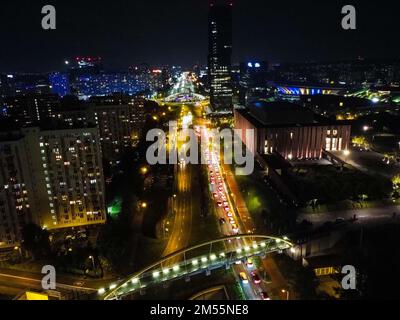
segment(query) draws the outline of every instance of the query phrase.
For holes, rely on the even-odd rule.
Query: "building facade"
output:
[[[289,115],[291,111],[286,108],[282,110],[277,110],[277,115],[273,110],[280,105],[270,106],[266,104],[262,106],[266,108],[270,107],[271,110],[265,110],[265,119],[255,112],[248,109],[239,109],[235,110],[235,129],[241,129],[241,138],[248,148],[254,155],[258,155],[278,153],[287,160],[303,160],[318,159],[322,158],[324,150],[328,151],[342,151],[346,150],[350,147],[351,125],[342,122],[322,121],[310,121],[308,110],[302,118],[300,114],[301,110],[297,106],[293,108],[294,116],[291,120],[286,121],[291,118],[284,115]],[[254,141],[246,140],[246,129],[254,130]],[[298,118],[298,122],[293,121],[294,118]]]
[[[19,137],[13,137],[0,142],[0,250],[6,248],[12,248],[19,245],[22,235],[22,230],[25,225],[31,222],[36,222],[34,214],[35,210],[33,198],[32,180],[30,178],[30,172],[24,140]]]
[[[57,111],[54,117],[57,121],[61,121],[65,125],[72,127],[77,125],[90,126],[97,126],[99,132],[102,149],[102,156],[109,161],[113,161],[119,158],[124,148],[131,146],[136,144],[140,138],[145,121],[145,101],[144,97],[139,95],[134,97],[126,96],[120,96],[98,97],[92,98],[90,104],[85,104],[71,108],[66,108]]]
[[[211,106],[215,112],[232,112],[232,94],[233,96],[231,73],[232,37],[232,4],[216,4],[212,2],[210,5],[209,14],[209,37],[208,60],[208,75],[210,90],[210,98]]]
[[[103,154],[104,158],[111,160],[119,158],[124,148],[131,146],[140,138],[142,128],[144,124],[144,102],[136,101],[131,104],[94,106],[89,108],[89,120],[91,123],[95,123],[99,130],[101,143],[103,150]]]
[[[52,230],[75,227],[81,227],[105,223],[106,219],[106,214],[104,192],[104,181],[99,133],[97,128],[83,128],[60,130],[41,130],[36,127],[22,129],[12,134],[3,135],[0,145],[0,159],[2,166],[0,177],[0,211],[2,218],[0,222],[0,249],[18,245],[21,240],[21,233],[24,226],[28,223],[35,223],[45,229]]]

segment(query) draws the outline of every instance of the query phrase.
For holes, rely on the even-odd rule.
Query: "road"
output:
[[[331,152],[335,155],[352,166],[363,172],[371,173],[383,176],[384,177],[390,179],[395,175],[400,173],[400,163],[393,163],[387,164],[384,160],[384,155],[373,151],[361,151],[354,149],[352,149],[350,155],[345,156],[343,152]]]
[[[165,249],[163,253],[163,257],[167,256],[188,246],[190,238],[192,225],[192,196],[190,187],[192,182],[192,170],[191,165],[179,165],[176,181],[177,183],[177,190],[176,197],[174,200],[173,210],[175,211],[174,220],[169,239]],[[178,262],[176,259],[171,259],[168,263],[168,265],[172,265]]]
[[[211,196],[213,202],[214,202],[216,217],[219,223],[221,235],[225,236],[248,233],[253,233],[254,228],[246,206],[243,200],[240,202],[241,196],[239,193],[234,202],[228,191],[225,172],[221,164],[219,150],[215,150],[212,145],[209,150],[205,154],[205,158],[207,162]],[[254,283],[252,273],[256,271],[253,264],[247,264],[247,261],[233,266],[234,275],[240,284],[247,299],[253,300],[257,300],[261,299],[261,292],[266,290],[263,283],[257,284]],[[201,129],[207,140],[213,134],[207,131],[206,125],[202,124]],[[231,249],[236,246],[232,242],[231,247],[227,249]],[[251,241],[247,241],[246,245],[251,245]],[[243,274],[247,278],[243,280]],[[240,210],[236,211],[235,207],[237,210],[239,205]]]
[[[357,223],[367,224],[372,223],[393,219],[393,214],[395,211],[397,219],[400,219],[400,206],[385,206],[387,207],[368,208],[349,210],[327,212],[315,214],[302,214],[298,216],[298,221],[307,220],[313,223],[314,226],[318,226],[330,221],[334,222],[336,219],[341,218],[348,220],[352,219],[355,214],[358,220]]]
[[[174,220],[172,226],[165,226],[169,229],[170,237],[163,253],[163,257],[167,256],[188,246],[190,241],[192,225],[192,215],[193,211],[191,186],[192,182],[192,171],[193,169],[191,164],[179,163],[181,164],[176,165],[175,186],[176,193],[173,202]],[[169,259],[167,266],[176,264],[180,258]],[[174,137],[170,137],[170,139],[178,142],[177,137],[180,133],[179,128],[176,132]],[[178,147],[179,149],[179,142]]]
[[[33,289],[42,290],[41,281],[44,275],[40,274],[16,270],[4,269],[0,269],[0,293],[3,293],[9,296]],[[74,291],[85,291],[88,293],[94,293],[105,284],[111,283],[109,279],[103,280],[80,279],[62,275],[57,275],[56,280],[57,281],[56,290],[65,293],[70,293]]]

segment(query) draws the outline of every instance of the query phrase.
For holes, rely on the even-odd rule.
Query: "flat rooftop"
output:
[[[335,124],[347,125],[347,122],[339,122],[337,121],[319,117],[310,110],[294,103],[286,102],[276,102],[256,101],[251,103],[245,109],[236,109],[234,110],[245,118],[256,127],[260,128],[287,127],[292,127],[330,125],[337,125]]]
[[[256,118],[265,125],[272,125],[292,123],[312,123],[314,120],[314,114],[310,111],[296,104],[287,102],[274,102],[258,101],[254,101],[247,106],[249,112],[252,116]]]

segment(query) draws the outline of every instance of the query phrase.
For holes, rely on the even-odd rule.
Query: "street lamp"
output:
[[[282,289],[281,292],[285,294],[286,292],[286,300],[289,300],[289,291],[284,289]]]
[[[141,169],[141,173],[144,175],[148,173],[148,168],[146,167],[142,167]]]
[[[343,153],[345,157],[345,162],[347,162],[347,158],[350,154],[350,152],[347,148],[346,151],[345,149]]]
[[[89,256],[89,259],[92,261],[93,271],[95,270],[95,265],[94,258],[91,254],[91,256]]]
[[[147,208],[147,204],[148,203],[144,202],[141,204],[141,206],[143,209]]]

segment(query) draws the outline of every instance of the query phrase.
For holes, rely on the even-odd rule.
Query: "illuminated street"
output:
[[[192,194],[190,191],[191,181],[191,166],[182,165],[178,165],[176,182],[177,188],[176,197],[173,201],[174,221],[166,227],[171,229],[171,235],[163,254],[164,257],[169,255],[174,252],[187,247],[190,238],[192,225]],[[174,265],[177,261],[172,259],[169,264]]]
[[[0,301],[97,300],[102,306],[83,309],[92,319],[111,299],[122,307],[124,299],[135,319],[253,319],[272,316],[275,305],[281,318],[305,301],[371,301],[399,299],[400,277],[400,93],[400,42],[397,35],[400,3],[356,1],[347,5],[338,1],[295,1],[288,3],[254,0],[143,1],[53,1],[47,4],[23,0],[2,1],[0,24],[1,49],[0,54]],[[19,319],[19,309],[14,304],[0,313],[1,320],[9,314]],[[74,305],[67,310],[86,318]]]

